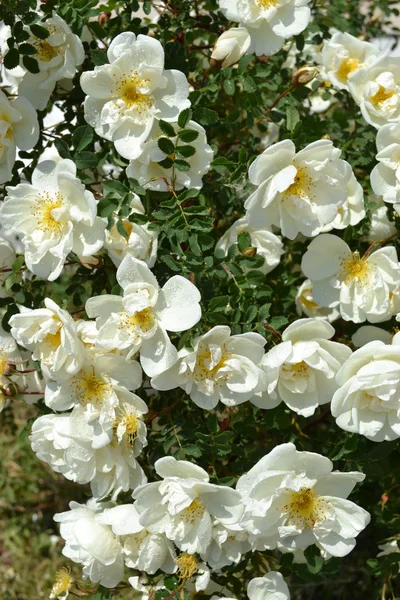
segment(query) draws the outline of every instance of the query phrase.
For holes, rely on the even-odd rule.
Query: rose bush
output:
[[[30,404],[32,417],[21,430],[38,462],[70,483],[69,496],[58,501],[51,530],[61,536],[65,566],[55,574],[53,586],[43,583],[40,597],[139,598],[146,600],[199,599],[256,600],[381,599],[399,597],[399,522],[400,353],[396,321],[400,321],[399,205],[400,177],[400,61],[395,29],[397,12],[384,0],[377,2],[302,0],[105,0],[104,5],[94,0],[4,0],[1,4],[0,177],[0,412],[6,428],[19,404]]]

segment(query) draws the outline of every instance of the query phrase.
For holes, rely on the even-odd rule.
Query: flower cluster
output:
[[[97,586],[88,592],[66,568],[58,572],[49,597],[56,600],[129,585],[142,600],[161,600],[196,592],[216,600],[290,600],[287,565],[306,563],[311,574],[332,558],[347,557],[371,519],[364,496],[350,496],[377,465],[368,465],[393,452],[369,442],[391,442],[400,438],[400,334],[393,326],[400,318],[400,266],[397,241],[400,205],[400,58],[346,32],[319,30],[319,6],[309,0],[218,0],[212,10],[201,0],[185,12],[190,28],[186,36],[179,8],[160,0],[154,21],[121,16],[119,4],[92,21],[96,8],[44,8],[7,25],[2,45],[4,92],[0,90],[0,183],[7,183],[0,205],[0,412],[7,413],[16,401],[37,402],[35,417],[27,428],[32,451],[57,474],[80,485],[92,497],[55,515],[64,543],[63,554],[82,568],[82,577]],[[389,497],[365,486],[367,500],[384,507]],[[194,56],[200,53],[203,74],[194,73]],[[163,32],[171,26],[173,38],[157,35],[157,19]],[[61,107],[62,123],[46,125]],[[333,461],[344,459],[341,469],[333,471]],[[397,484],[384,480],[390,492]],[[289,72],[289,85],[279,88]]]

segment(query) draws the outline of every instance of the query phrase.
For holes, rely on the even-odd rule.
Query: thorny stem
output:
[[[271,326],[265,321],[263,324],[263,327],[267,330],[271,332],[277,337],[281,340],[282,340],[282,336],[281,333]]]

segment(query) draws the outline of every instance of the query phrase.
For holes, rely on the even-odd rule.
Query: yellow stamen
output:
[[[107,395],[111,390],[111,386],[103,379],[96,376],[94,373],[87,372],[78,378],[76,388],[76,394],[82,404],[86,404],[94,402],[98,402],[102,403],[105,399]]]
[[[342,62],[339,68],[336,73],[337,77],[343,81],[347,82],[349,75],[353,72],[360,67],[360,63],[359,59],[355,58],[345,58]]]
[[[195,522],[203,516],[205,509],[204,505],[196,498],[188,507],[183,510],[180,514],[182,518],[185,522],[190,522],[191,524],[195,524]]]
[[[261,7],[265,9],[271,8],[277,5],[279,1],[280,0],[256,0],[256,3]]]
[[[197,356],[196,363],[194,371],[194,380],[197,381],[208,379],[213,379],[217,375],[218,371],[222,369],[230,358],[231,354],[223,350],[221,357],[218,363],[213,367],[211,367],[212,361],[212,354],[210,349],[206,348],[198,353]]]
[[[116,436],[119,437],[119,429],[122,429],[126,445],[131,447],[134,446],[138,433],[140,424],[139,419],[136,414],[127,408],[119,408],[120,415],[114,419],[113,429]]]
[[[191,578],[195,574],[198,569],[197,559],[194,556],[187,553],[185,553],[174,559],[178,567],[177,572],[178,577],[183,580],[187,580]]]
[[[127,110],[134,107],[138,113],[146,112],[154,105],[154,100],[151,95],[142,93],[139,89],[146,86],[149,80],[141,79],[136,71],[132,71],[129,76],[125,76],[114,82],[115,87],[118,97],[125,103]]]
[[[55,196],[51,196],[49,193],[45,192],[36,199],[36,209],[33,215],[36,217],[38,229],[54,234],[60,233],[63,228],[64,224],[55,219],[52,213],[53,210],[61,207],[63,203],[63,198],[59,193]]]
[[[50,346],[55,349],[59,347],[61,344],[61,328],[54,334],[48,334],[45,339],[46,343]]]
[[[355,280],[359,282],[365,283],[368,279],[371,269],[369,264],[366,258],[361,257],[358,251],[353,253],[351,258],[346,258],[341,261],[341,276],[344,280],[346,284],[349,284]]]
[[[59,47],[53,46],[46,40],[34,39],[33,44],[37,51],[35,57],[43,62],[49,62],[58,55],[59,51]]]
[[[285,191],[283,194],[284,199],[293,196],[298,197],[302,199],[310,199],[311,194],[310,189],[313,184],[312,179],[305,169],[299,168],[297,171],[294,181]]]
[[[50,599],[59,599],[66,598],[71,585],[73,580],[68,569],[63,568],[56,572],[54,583],[50,593]]]
[[[312,488],[302,488],[299,492],[292,491],[290,501],[286,504],[278,509],[286,513],[286,524],[294,526],[301,529],[312,529],[318,523],[326,519],[329,513],[329,504],[327,500],[317,495],[316,491]]]
[[[120,322],[118,326],[121,330],[127,328],[136,332],[139,330],[140,332],[145,333],[151,330],[155,326],[155,321],[153,313],[151,308],[147,308],[143,310],[135,312],[133,316],[126,313],[121,313]]]
[[[386,90],[383,86],[379,86],[378,90],[374,95],[370,97],[370,101],[376,106],[381,104],[383,103],[394,95],[396,93],[392,90]]]

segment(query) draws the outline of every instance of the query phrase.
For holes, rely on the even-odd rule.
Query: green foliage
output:
[[[272,122],[280,124],[280,139],[292,138],[298,150],[326,135],[342,150],[342,157],[349,161],[366,193],[368,213],[366,221],[342,233],[353,250],[366,250],[368,243],[360,240],[366,231],[371,207],[369,174],[375,163],[375,131],[361,118],[358,107],[346,92],[323,87],[323,96],[335,100],[328,112],[310,115],[309,98],[321,91],[321,83],[315,81],[311,87],[292,87],[292,71],[285,66],[287,51],[268,57],[244,56],[237,66],[222,70],[217,66],[203,67],[218,36],[228,25],[214,0],[170,0],[156,25],[137,16],[140,5],[136,0],[106,0],[99,7],[97,0],[50,0],[40,6],[47,16],[55,9],[78,35],[86,25],[94,38],[84,43],[86,55],[81,71],[107,63],[106,51],[111,39],[124,30],[154,35],[165,47],[166,68],[183,70],[190,82],[192,108],[182,111],[176,125],[161,120],[158,147],[167,157],[159,164],[172,175],[188,170],[198,132],[190,128],[191,118],[203,126],[215,155],[202,189],[147,191],[124,173],[128,162],[117,155],[111,143],[98,137],[83,117],[83,97],[78,74],[68,95],[57,85],[52,100],[64,113],[64,120],[49,131],[41,125],[52,104],[40,113],[41,137],[35,149],[21,154],[29,166],[17,162],[10,186],[31,175],[43,150],[54,145],[62,158],[71,158],[76,164],[80,178],[99,200],[97,213],[126,237],[122,219],[128,218],[132,192],[140,195],[146,214],[131,214],[128,220],[146,225],[159,234],[158,260],[153,270],[161,285],[175,273],[192,280],[201,291],[203,319],[195,328],[171,340],[180,348],[190,346],[196,336],[219,324],[229,325],[233,333],[258,332],[266,338],[268,349],[280,341],[280,331],[297,317],[294,294],[304,279],[299,269],[304,243],[285,241],[285,253],[279,266],[266,277],[260,270],[264,260],[253,250],[250,235],[242,232],[226,254],[215,250],[216,241],[244,212],[243,203],[253,189],[247,179],[248,167],[263,148],[261,141]],[[212,482],[233,486],[241,475],[277,444],[293,441],[299,450],[315,451],[334,460],[336,469],[364,471],[367,481],[358,487],[351,498],[372,513],[372,523],[358,539],[356,550],[344,560],[323,561],[315,547],[305,551],[306,564],[294,564],[292,556],[269,551],[250,553],[237,565],[232,565],[214,578],[243,600],[246,581],[276,567],[289,579],[294,600],[334,600],[372,599],[400,596],[397,554],[376,559],[377,546],[384,539],[399,533],[400,505],[396,491],[400,474],[398,443],[375,444],[360,436],[339,430],[327,409],[322,406],[310,420],[296,415],[283,405],[266,412],[246,403],[234,409],[222,407],[210,414],[196,406],[181,389],[151,396],[148,422],[149,452],[140,458],[150,480],[155,478],[153,463],[166,454],[198,463],[209,472]],[[118,292],[114,265],[104,253],[96,265],[83,265],[74,254],[68,260],[70,268],[54,283],[27,276],[22,256],[17,258],[3,285],[13,296],[0,299],[0,307],[6,310],[1,324],[7,331],[9,318],[18,311],[17,302],[31,308],[40,307],[46,295],[76,316],[85,318],[84,305],[89,296]],[[360,14],[358,0],[313,1],[314,19],[307,30],[288,44],[302,50],[305,44],[320,45],[332,26],[369,39],[379,34],[385,18],[375,22]],[[49,34],[35,13],[36,0],[2,0],[0,18],[12,29],[3,65],[10,70],[22,63],[32,73],[38,72],[34,48],[28,41],[30,33],[42,40]],[[68,498],[89,494],[88,488],[79,490],[58,477],[56,486],[47,480],[53,476],[47,468],[24,465],[29,421],[19,439],[23,452],[19,468],[39,470],[43,484],[30,492],[30,497],[48,486],[53,513],[66,503],[60,492],[68,485]],[[6,487],[4,471],[0,491],[6,490],[6,517],[17,495],[27,493],[18,485]],[[357,327],[339,320],[335,340],[348,343]],[[93,600],[123,597],[100,589],[89,597]],[[388,16],[388,1],[380,0],[369,7],[369,17],[377,6]],[[122,167],[116,174],[104,176],[105,163]],[[170,594],[179,586],[176,576],[165,579]],[[160,2],[142,2],[145,14]],[[12,512],[12,525],[18,533],[18,514]],[[22,595],[9,595],[4,598],[28,598],[25,589]],[[46,515],[45,532],[54,527]],[[31,525],[25,520],[23,526],[24,536]],[[165,592],[157,592],[156,599],[167,598]],[[394,321],[383,324],[390,331]],[[43,585],[49,590],[50,584],[47,577]],[[391,212],[391,218],[399,223],[399,218]]]

